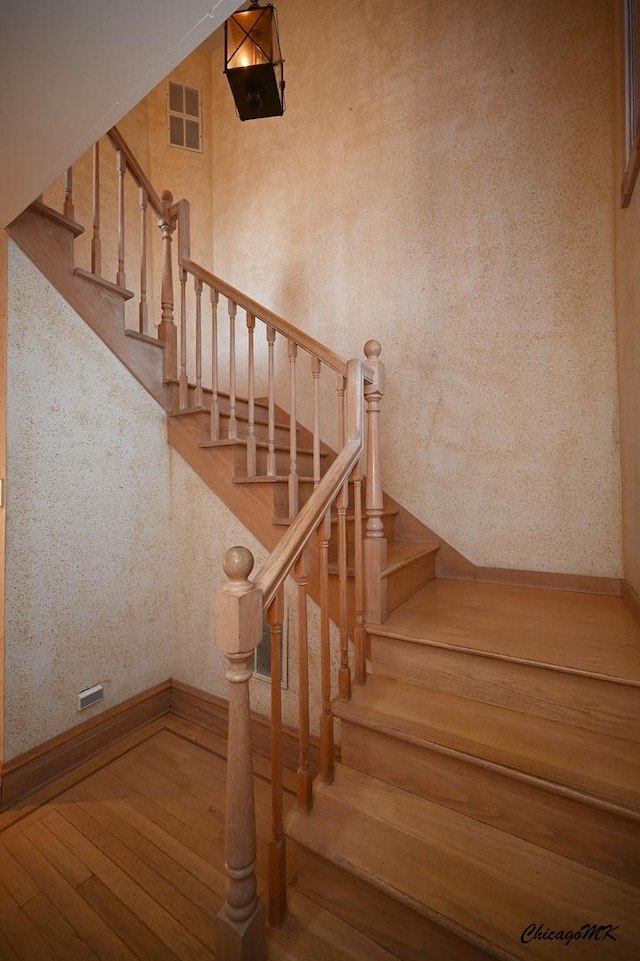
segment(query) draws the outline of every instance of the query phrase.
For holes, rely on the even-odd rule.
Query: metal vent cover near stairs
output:
[[[267,616],[263,612],[262,621],[262,639],[254,651],[253,673],[255,677],[265,680],[271,680],[271,633]],[[288,688],[288,612],[285,606],[280,643],[280,681],[283,688]]]

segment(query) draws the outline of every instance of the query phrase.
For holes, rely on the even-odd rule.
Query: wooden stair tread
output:
[[[242,447],[246,447],[248,443],[248,437],[239,437],[230,439],[226,438],[213,441],[211,440],[202,441],[199,446],[204,449],[211,447],[236,445]],[[275,452],[287,452],[291,449],[288,444],[276,443],[272,446]],[[268,451],[269,447],[268,440],[256,440],[256,448]],[[313,450],[305,447],[298,447],[297,450],[298,455],[302,454],[307,455],[313,454]],[[322,458],[327,456],[326,452],[321,452],[320,457]]]
[[[640,628],[620,597],[478,582],[435,579],[394,611],[384,625],[370,628],[376,635],[453,648],[493,657],[550,667],[640,686]]]
[[[234,478],[233,481],[235,484],[270,483],[281,483],[289,481],[289,474],[284,475],[259,475],[248,477],[239,476]],[[311,483],[315,482],[312,476],[297,475],[300,483]]]
[[[500,766],[513,776],[541,779],[551,790],[566,789],[578,792],[593,803],[611,805],[640,820],[640,746],[633,742],[550,720],[393,679],[374,675],[361,687],[353,686],[351,702],[334,701],[334,713],[340,718],[380,732],[439,750],[455,751],[481,762]]]
[[[534,921],[557,931],[578,930],[586,923],[617,925],[616,939],[598,941],[598,958],[640,957],[637,889],[554,853],[356,771],[337,764],[335,783],[317,785],[311,816],[296,810],[287,815],[287,833],[295,840],[424,915],[482,945],[488,954],[496,957],[549,959],[558,957],[558,943],[551,940],[532,940],[524,949],[519,935]]]
[[[268,952],[270,961],[324,961],[335,961],[397,961],[396,956],[294,888],[289,890],[287,897],[288,916],[282,928],[271,927],[267,928]]]
[[[382,575],[389,575],[414,560],[431,553],[439,548],[440,544],[438,540],[434,539],[432,540],[394,540],[388,542],[387,551],[387,565]]]
[[[129,328],[125,328],[125,335],[133,338],[141,342],[149,344],[154,347],[160,348],[162,350],[166,350],[166,344],[154,336]]]

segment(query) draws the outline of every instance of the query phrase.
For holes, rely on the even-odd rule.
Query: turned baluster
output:
[[[354,542],[355,592],[354,661],[354,682],[360,685],[364,684],[366,679],[366,659],[364,619],[364,582],[363,559],[363,525],[362,502],[362,464],[359,460],[352,474],[354,493]]]
[[[101,248],[100,225],[100,174],[99,151],[99,144],[97,141],[93,147],[92,165],[93,169],[92,196],[92,221],[91,262],[91,272],[100,276],[101,270]]]
[[[63,212],[64,216],[72,220],[74,219],[73,183],[73,170],[71,166],[65,171],[64,180],[64,195]]]
[[[250,663],[254,650],[261,638],[262,608],[262,592],[247,580],[254,564],[251,552],[241,547],[234,547],[225,554],[223,568],[230,581],[215,596],[214,619],[217,645],[230,661],[229,680],[228,748],[226,790],[225,861],[226,880],[224,905],[218,915],[216,955],[219,961],[264,961],[266,956],[264,906],[257,895],[256,873],[256,831],[250,727],[249,681],[252,673]]]
[[[147,277],[147,221],[146,216],[148,201],[146,189],[140,185],[139,190],[140,224],[140,292],[139,315],[139,331],[144,334],[148,333]]]
[[[201,407],[203,400],[202,375],[202,341],[201,298],[203,286],[203,281],[199,278],[194,278],[194,287],[196,298],[196,315],[195,319],[196,329],[195,333],[196,337],[196,384],[194,396],[194,406]]]
[[[286,918],[286,840],[283,823],[282,748],[281,685],[281,660],[284,605],[283,591],[281,589],[267,611],[267,618],[270,628],[271,650],[271,722],[270,738],[271,758],[271,796],[272,836],[268,851],[269,896],[268,905],[269,922],[272,926],[280,927]]]
[[[237,311],[237,304],[231,300],[228,300],[229,328],[229,410],[228,433],[229,439],[236,439],[238,435],[237,430],[236,403],[236,369],[235,346],[235,322]]]
[[[348,596],[347,563],[347,519],[348,497],[348,481],[343,486],[337,499],[338,523],[338,581],[339,605],[340,661],[338,676],[338,692],[341,700],[349,700],[351,696],[351,683],[349,667],[348,646]],[[338,414],[338,449],[342,450],[345,443],[345,400],[346,380],[343,375],[338,375],[337,380]]]
[[[276,334],[275,328],[267,326],[268,362],[268,441],[267,464],[267,476],[276,476],[275,439],[275,372],[274,349]]]
[[[117,154],[118,198],[118,267],[116,279],[116,283],[122,287],[126,287],[125,258],[125,177],[127,166],[126,159],[122,151],[118,149]]]
[[[314,490],[320,480],[320,417],[319,382],[321,366],[320,360],[316,357],[312,355],[311,362],[311,368],[313,383],[313,467]]]
[[[387,544],[384,534],[383,517],[383,495],[381,469],[380,433],[379,419],[382,397],[384,393],[384,366],[379,359],[381,347],[378,341],[370,340],[364,346],[368,366],[374,370],[375,378],[373,382],[365,384],[364,391],[367,409],[366,533],[364,543],[365,620],[374,623],[383,623],[388,614],[387,581],[383,574],[387,564]]]
[[[182,410],[189,408],[189,398],[187,368],[187,324],[186,293],[187,273],[185,269],[181,267],[180,272],[180,285],[181,289],[180,306],[180,365],[179,388],[179,408]]]
[[[320,643],[321,665],[321,689],[322,707],[320,721],[320,776],[325,783],[332,783],[334,776],[334,742],[333,719],[331,708],[331,664],[329,602],[329,542],[331,534],[331,522],[330,511],[327,512],[318,529],[320,576]]]
[[[247,310],[246,315],[246,322],[248,342],[248,414],[247,437],[247,476],[252,477],[257,474],[257,449],[255,427],[255,369],[254,346],[255,316]]]
[[[288,351],[290,378],[290,393],[289,400],[290,418],[289,431],[290,467],[288,481],[288,504],[289,518],[293,519],[297,514],[299,509],[299,481],[297,455],[297,407],[296,384],[296,369],[297,345],[294,341],[288,340]]]
[[[162,241],[162,276],[161,299],[161,321],[158,327],[158,339],[165,343],[163,376],[165,381],[175,383],[177,379],[177,330],[174,319],[173,276],[171,245],[175,224],[171,211],[174,196],[168,191],[164,191],[161,196],[163,206],[162,215],[158,220]]]
[[[212,342],[212,387],[210,427],[211,440],[216,441],[220,439],[220,419],[219,396],[218,347],[218,327],[217,314],[219,298],[219,292],[214,288],[210,288],[211,318]]]
[[[309,563],[308,554],[305,550],[295,564],[294,575],[298,588],[297,632],[298,640],[298,681],[299,735],[299,765],[297,773],[297,803],[300,808],[308,813],[311,811],[313,782],[310,769],[310,720],[309,697],[309,664],[307,610],[307,592],[309,576]]]

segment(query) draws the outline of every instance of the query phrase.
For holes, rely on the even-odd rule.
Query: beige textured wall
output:
[[[640,376],[640,276],[640,182],[637,181],[630,205],[622,210],[616,195],[616,301],[620,402],[624,564],[625,580],[640,595]],[[621,182],[623,167],[623,109],[621,39],[621,25],[619,20],[616,24],[616,116],[617,120],[616,155],[616,189]]]
[[[169,457],[162,411],[15,246],[10,244],[8,415],[7,593],[5,703],[5,758],[11,758],[87,718],[170,676],[170,616],[168,570],[165,554],[170,512]],[[98,682],[105,684],[104,704],[78,715],[76,693]]]
[[[385,486],[395,497],[478,564],[613,576],[621,574],[620,507],[613,285],[613,149],[610,4],[605,0],[464,0],[408,0],[395,4],[374,0],[364,6],[328,0],[319,15],[298,0],[278,3],[287,85],[287,111],[283,119],[240,123],[219,64],[223,61],[220,32],[213,60],[214,270],[348,357],[360,354],[362,343],[373,335],[382,342],[389,377],[383,419]]]

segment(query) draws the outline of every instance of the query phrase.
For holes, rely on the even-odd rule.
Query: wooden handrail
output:
[[[121,152],[126,162],[127,167],[138,185],[144,188],[151,204],[158,216],[162,216],[163,210],[163,204],[160,197],[153,187],[133,153],[117,127],[113,126],[108,132],[107,135],[115,148]]]
[[[347,365],[345,361],[320,342],[291,324],[281,317],[191,260],[186,258],[181,260],[181,266],[190,273],[202,280],[204,284],[214,288],[221,294],[234,302],[242,309],[247,311],[312,355],[318,357],[322,363],[339,373],[346,375]],[[373,380],[373,374],[365,378]]]

